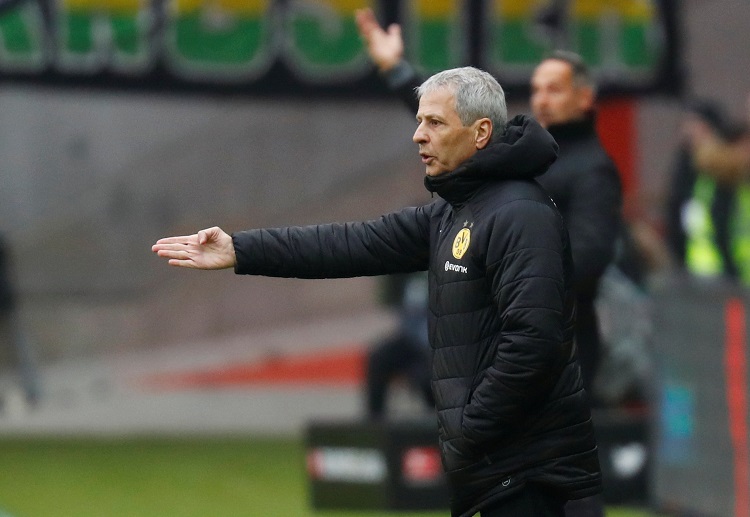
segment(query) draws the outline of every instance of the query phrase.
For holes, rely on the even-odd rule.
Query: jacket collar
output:
[[[582,119],[560,124],[549,126],[548,130],[558,143],[563,143],[572,140],[576,140],[596,135],[595,118],[593,112]]]
[[[558,146],[552,136],[533,119],[523,114],[515,117],[507,123],[501,136],[494,140],[484,149],[479,151],[452,171],[438,176],[425,176],[425,186],[430,192],[434,192],[453,205],[463,204],[479,187],[489,182],[513,179],[531,179],[544,173],[557,157]]]

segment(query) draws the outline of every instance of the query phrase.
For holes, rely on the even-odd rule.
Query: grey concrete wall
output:
[[[149,251],[156,238],[219,224],[231,231],[254,226],[298,224],[374,216],[429,196],[421,185],[422,173],[411,138],[415,122],[398,103],[282,101],[155,96],[126,96],[102,92],[52,91],[7,88],[0,91],[0,110],[9,121],[0,128],[0,152],[5,158],[5,182],[0,201],[0,228],[10,236],[21,295],[24,326],[45,357],[166,340],[193,338],[206,334],[241,332],[243,328],[329,312],[365,310],[377,302],[372,279],[327,282],[239,279],[229,271],[203,276],[171,269]]]
[[[375,280],[287,281],[236,278],[231,272],[204,274],[172,270],[152,256],[149,247],[158,236],[187,232],[219,223],[230,231],[250,226],[306,223],[373,216],[427,196],[421,184],[421,171],[411,139],[414,121],[396,101],[213,99],[203,97],[124,94],[79,90],[56,90],[4,85],[0,90],[0,154],[3,158],[0,228],[11,239],[22,298],[23,324],[45,357],[185,339],[203,334],[237,333],[249,325],[263,325],[330,312],[366,310],[375,304]],[[750,17],[750,4],[746,0],[680,1],[687,83],[692,94],[715,97],[739,116],[750,91],[750,43],[745,26]],[[678,100],[649,96],[638,100],[640,201],[642,211],[658,224],[664,199],[669,166],[677,142]],[[516,100],[511,112],[525,111],[525,104]]]

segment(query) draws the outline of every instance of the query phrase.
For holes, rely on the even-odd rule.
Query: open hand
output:
[[[371,8],[355,10],[355,19],[360,35],[366,44],[369,56],[381,72],[385,72],[393,68],[401,61],[404,51],[404,46],[400,24],[391,24],[385,31],[379,24]]]
[[[160,257],[167,258],[169,265],[188,268],[210,270],[233,268],[237,262],[231,237],[217,226],[200,231],[193,235],[170,237],[160,239],[152,246],[152,250]]]

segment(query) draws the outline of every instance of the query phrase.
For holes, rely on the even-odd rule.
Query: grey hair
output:
[[[504,91],[496,79],[488,73],[473,67],[462,67],[448,70],[437,73],[429,78],[416,88],[417,96],[420,100],[424,94],[445,88],[450,88],[455,96],[455,109],[463,125],[467,126],[482,118],[490,118],[494,129],[493,137],[502,133],[508,117]]]

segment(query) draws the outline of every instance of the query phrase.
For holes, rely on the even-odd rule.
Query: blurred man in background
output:
[[[390,295],[386,301],[393,306],[398,322],[393,332],[374,343],[368,355],[366,378],[366,397],[368,417],[374,420],[384,419],[389,391],[395,379],[401,377],[415,390],[427,408],[434,409],[434,399],[430,383],[430,349],[427,324],[429,311],[427,275],[423,272],[404,275],[389,275],[382,278],[388,287]]]
[[[18,405],[22,404],[33,406],[39,401],[40,389],[33,355],[25,336],[20,330],[17,311],[17,297],[13,279],[10,249],[5,238],[0,233],[0,342],[3,346],[0,355],[0,367],[4,364],[8,366],[14,381],[21,386],[23,400],[15,401],[12,395],[5,394],[5,403]],[[11,394],[15,393],[15,388],[10,386],[9,390]]]

